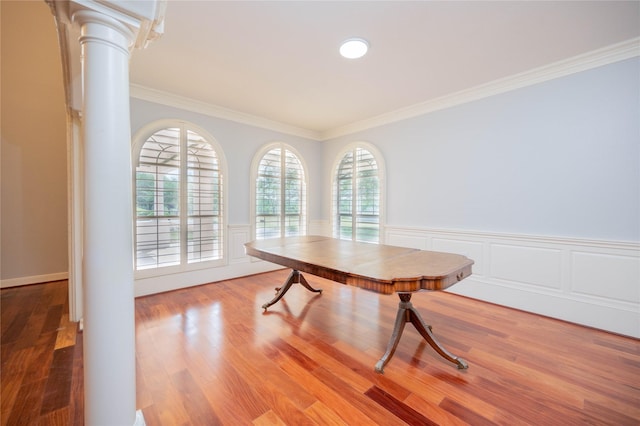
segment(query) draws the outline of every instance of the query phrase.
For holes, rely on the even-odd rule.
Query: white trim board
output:
[[[640,334],[640,243],[539,236],[386,226],[384,243],[430,250],[460,253],[474,260],[473,275],[450,289],[453,293],[608,331],[639,338]]]
[[[58,272],[60,273],[55,273],[32,276],[14,278],[1,280],[0,283],[0,288],[7,288],[27,285],[44,283],[48,282],[64,280],[68,280],[68,272]]]

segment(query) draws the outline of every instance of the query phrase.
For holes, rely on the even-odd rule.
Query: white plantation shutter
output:
[[[256,238],[260,239],[278,237],[281,235],[281,211],[282,207],[281,198],[282,191],[281,178],[282,173],[281,154],[281,149],[275,149],[268,152],[261,160],[258,169],[258,175],[256,183]]]
[[[223,205],[222,182],[219,160],[213,146],[197,133],[183,126],[162,129],[156,132],[145,141],[140,151],[136,168],[135,183],[136,216],[135,231],[135,262],[137,270],[223,259],[223,246],[222,210]]]
[[[218,158],[212,146],[196,133],[191,131],[187,131],[187,144],[188,148],[187,163],[187,174],[188,178],[187,195],[187,261],[191,263],[222,258],[222,234],[222,177],[220,171]]]
[[[334,231],[335,236],[342,239],[353,239],[353,192],[353,161],[354,157],[353,152],[347,152],[343,158],[338,169],[336,181],[337,183],[334,187],[334,197],[337,205],[336,228]]]
[[[284,150],[284,191],[285,195],[284,200],[284,236],[302,235],[306,233],[306,192],[304,171],[300,162],[296,156],[290,150]]]
[[[298,157],[290,150],[281,146],[270,150],[261,158],[258,167],[255,184],[255,216],[256,238],[262,239],[298,235],[304,235],[306,231],[306,189],[304,169]]]
[[[179,264],[180,260],[180,235],[178,231],[180,226],[180,204],[179,200],[180,182],[180,130],[176,128],[170,128],[159,131],[150,137],[144,144],[140,154],[136,174],[136,268],[140,269]]]
[[[359,146],[345,153],[337,168],[334,181],[333,190],[334,237],[367,242],[379,242],[380,236],[380,179],[378,166],[375,158],[371,152]]]

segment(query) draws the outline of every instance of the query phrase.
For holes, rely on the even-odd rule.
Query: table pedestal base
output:
[[[316,289],[312,287],[306,280],[302,274],[297,270],[292,270],[286,282],[280,287],[275,288],[276,296],[269,302],[262,305],[262,308],[266,311],[268,307],[278,302],[285,294],[291,287],[292,285],[297,283],[300,284],[308,290],[312,292],[318,293],[322,293],[322,289]]]
[[[410,301],[412,293],[398,293],[400,300],[396,319],[393,332],[385,353],[375,366],[375,370],[379,373],[383,373],[383,369],[395,352],[406,323],[410,321],[431,347],[444,358],[457,365],[457,369],[464,369],[468,368],[466,361],[452,354],[448,351],[435,339],[430,326],[425,323],[417,310],[412,305]]]

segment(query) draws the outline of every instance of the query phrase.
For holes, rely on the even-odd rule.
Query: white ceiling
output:
[[[164,35],[144,49],[134,52],[131,62],[131,80],[133,84],[315,132],[324,132],[394,111],[640,36],[640,2],[636,1],[525,1],[469,1],[260,1],[256,2],[188,1],[169,0],[166,13]],[[340,41],[353,36],[365,38],[370,42],[370,51],[363,59],[350,60],[338,56]]]

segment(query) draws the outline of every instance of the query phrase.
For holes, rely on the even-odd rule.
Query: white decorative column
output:
[[[133,254],[133,234],[131,139],[129,97],[129,67],[130,53],[134,47],[144,47],[149,39],[158,36],[162,31],[165,3],[155,0],[140,2],[77,0],[65,1],[47,0],[56,18],[65,75],[65,85],[69,115],[81,118],[80,142],[75,134],[70,137],[72,143],[82,143],[83,164],[74,164],[72,169],[82,171],[82,176],[71,175],[83,182],[74,182],[74,187],[84,187],[84,192],[72,195],[83,199],[71,201],[74,206],[83,206],[83,229],[82,248],[72,253],[82,253],[84,382],[84,397],[85,425],[144,425],[144,418],[136,409],[135,337]]]
[[[71,18],[81,26],[80,40],[82,60],[84,161],[84,240],[83,279],[84,285],[84,365],[85,425],[131,425],[135,424],[136,400],[135,375],[135,334],[132,246],[132,219],[131,146],[129,108],[129,48],[133,41],[133,33],[127,26],[104,14],[88,10],[79,10]]]

